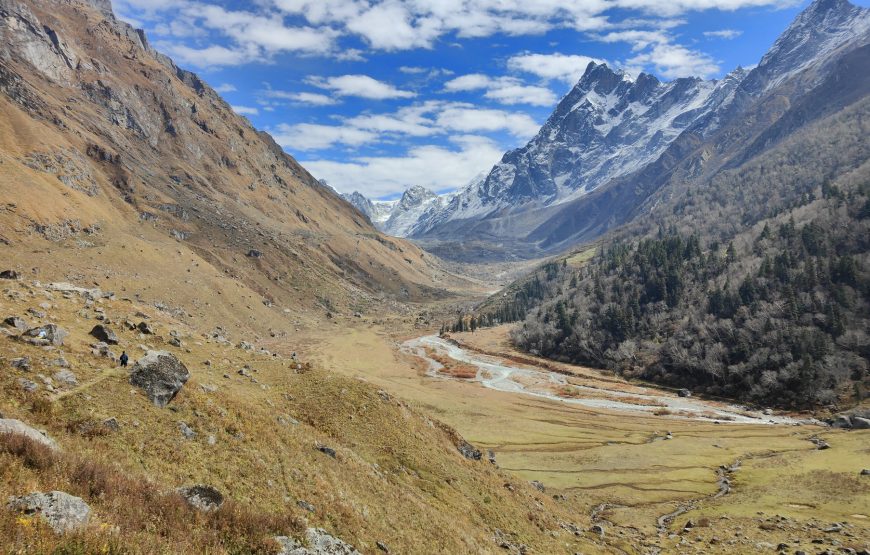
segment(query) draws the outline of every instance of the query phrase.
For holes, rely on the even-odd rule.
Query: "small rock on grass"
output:
[[[211,512],[220,508],[224,502],[224,497],[222,493],[213,486],[202,484],[183,487],[176,490],[185,500],[191,507],[203,512]]]

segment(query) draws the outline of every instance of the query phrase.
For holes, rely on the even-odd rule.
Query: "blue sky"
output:
[[[718,78],[739,65],[753,66],[807,2],[787,0],[258,0],[251,2],[212,0],[113,0],[116,14],[147,31],[150,41],[183,67],[196,71],[257,127],[266,130],[309,170],[341,192],[360,191],[372,198],[392,198],[414,184],[441,192],[461,187],[481,172],[488,171],[506,150],[525,145],[593,59],[635,74],[644,71],[665,80],[688,76]]]

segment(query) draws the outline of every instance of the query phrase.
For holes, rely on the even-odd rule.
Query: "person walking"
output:
[[[127,367],[129,358],[126,352],[124,351],[123,351],[119,359],[121,368],[122,367]]]

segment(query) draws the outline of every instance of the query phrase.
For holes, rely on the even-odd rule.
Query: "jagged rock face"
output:
[[[183,363],[170,353],[165,351],[150,351],[133,365],[129,383],[142,389],[154,405],[161,408],[165,407],[178,393],[190,377],[190,373]]]
[[[350,203],[371,221],[375,221],[376,208],[372,201],[357,191],[352,192],[354,193],[342,195],[342,197]]]
[[[36,492],[25,496],[11,498],[7,505],[8,509],[28,515],[38,515],[43,518],[56,533],[60,534],[73,531],[83,527],[88,523],[90,516],[90,508],[82,499],[60,491],[54,491],[47,493]]]
[[[508,152],[481,183],[462,192],[433,219],[428,230],[419,228],[416,235],[439,234],[438,226],[450,221],[484,217],[500,210],[516,211],[525,205],[545,206],[573,199],[588,193],[615,178],[635,171],[657,158],[677,136],[696,121],[733,98],[733,92],[740,80],[733,75],[718,81],[685,78],[662,84],[652,75],[642,74],[635,79],[604,64],[590,63],[577,85],[564,97],[539,133],[525,147]],[[517,226],[512,232],[522,234],[530,232],[529,227]]]
[[[770,89],[799,72],[827,58],[846,43],[853,43],[857,37],[865,37],[860,42],[866,43],[868,39],[867,35],[870,30],[870,10],[852,5],[846,0],[816,0],[796,18],[765,55],[743,85],[744,89],[755,94]]]
[[[72,72],[78,64],[78,57],[60,38],[56,31],[42,24],[25,4],[14,0],[0,0],[0,60],[6,61],[18,56],[28,62],[45,77],[56,83],[70,85]]]
[[[445,204],[445,198],[441,197],[432,191],[421,186],[413,186],[405,191],[399,200],[383,201],[373,201],[358,192],[342,196],[370,219],[377,228],[390,235],[398,237],[407,237],[413,235],[417,227],[421,226],[421,222],[426,222],[430,216],[442,210]]]

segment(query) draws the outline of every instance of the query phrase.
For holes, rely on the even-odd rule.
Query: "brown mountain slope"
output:
[[[186,307],[175,314],[210,324],[258,326],[291,312],[294,323],[319,319],[328,311],[371,311],[384,300],[414,301],[446,294],[426,284],[456,285],[457,281],[439,268],[438,263],[410,243],[381,236],[357,211],[315,180],[264,133],[258,132],[194,74],[180,69],[149,46],[144,35],[100,8],[100,3],[0,0],[0,154],[0,255],[7,264],[36,279],[95,282],[105,289],[167,307]]]

